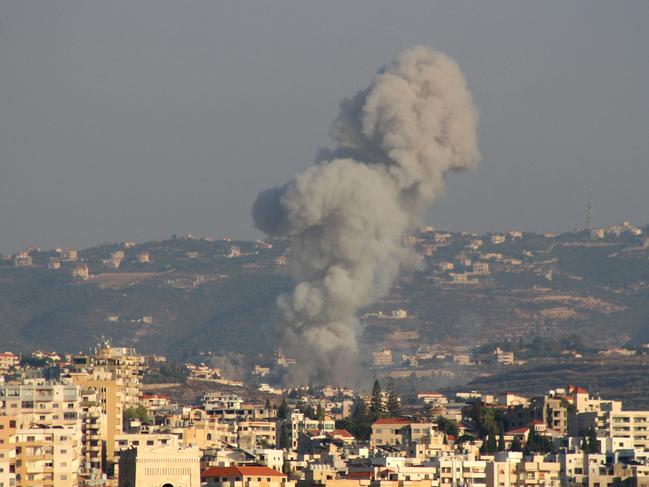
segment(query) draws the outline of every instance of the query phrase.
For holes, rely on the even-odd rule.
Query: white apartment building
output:
[[[16,487],[32,487],[36,485],[44,485],[52,487],[78,487],[78,479],[79,463],[81,448],[81,433],[75,429],[55,428],[29,428],[16,430],[16,454],[15,461]]]
[[[291,446],[293,449],[297,449],[299,435],[307,431],[316,430],[322,433],[332,433],[335,429],[335,420],[324,420],[320,421],[315,419],[311,419],[307,417],[302,413],[295,409],[291,414],[288,424],[291,436]]]
[[[608,411],[605,415],[604,431],[606,436],[622,440],[628,440],[633,448],[642,449],[649,449],[649,411]]]
[[[1,384],[0,389],[0,414],[14,415],[19,416],[19,427],[28,427],[32,425],[71,428],[80,431],[80,418],[81,412],[79,387],[75,385],[50,382],[40,379],[34,379],[29,382],[20,384]]]
[[[217,392],[208,392],[203,397],[203,404],[205,411],[211,414],[226,414],[230,411],[233,415],[236,410],[240,410],[244,401],[240,396],[233,394],[229,394]]]
[[[440,487],[447,486],[485,486],[487,479],[487,472],[486,474],[487,462],[484,460],[477,460],[471,456],[454,455],[434,458],[432,461],[432,465],[438,468],[439,482]]]

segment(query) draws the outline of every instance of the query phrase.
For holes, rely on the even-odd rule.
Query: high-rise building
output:
[[[89,392],[92,391],[96,392],[96,397],[101,413],[104,426],[101,430],[102,447],[105,451],[105,458],[112,459],[115,453],[114,447],[115,441],[115,436],[122,432],[123,413],[125,406],[125,398],[124,387],[122,379],[114,379],[110,373],[104,371],[91,373],[85,372],[74,373],[70,374],[70,380],[84,390]]]
[[[15,452],[16,428],[17,424],[16,420],[16,416],[0,416],[0,486],[12,486],[16,484],[15,465]]]
[[[15,435],[16,454],[15,463],[16,487],[31,487],[35,486],[52,487],[78,487],[78,477],[81,442],[81,435],[78,430],[58,427],[42,427],[38,428],[18,428]]]

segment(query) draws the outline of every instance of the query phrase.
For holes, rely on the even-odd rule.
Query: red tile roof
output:
[[[201,476],[202,478],[213,477],[243,477],[247,476],[254,477],[285,477],[287,475],[265,466],[230,466],[228,467],[211,467],[202,472]]]
[[[399,424],[401,425],[410,424],[412,421],[406,419],[400,418],[382,418],[377,420],[372,424],[374,425],[389,424]]]
[[[347,438],[354,438],[354,436],[345,429],[335,429],[331,434],[331,436],[337,436]]]
[[[348,477],[350,479],[371,479],[372,473],[371,471],[351,471],[353,472],[349,472]]]

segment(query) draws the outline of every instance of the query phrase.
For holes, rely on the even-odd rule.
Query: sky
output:
[[[446,195],[428,213],[426,223],[442,229],[482,232],[491,230],[566,231],[584,225],[588,188],[592,187],[593,225],[602,226],[629,220],[642,225],[649,223],[649,1],[632,1],[403,1],[361,0],[357,1],[137,0],[1,0],[0,5],[0,253],[11,253],[30,245],[41,248],[92,246],[98,242],[143,241],[184,234],[251,239],[263,236],[253,228],[250,208],[259,190],[282,183],[312,164],[317,148],[328,145],[327,130],[341,99],[364,87],[378,69],[406,47],[420,43],[452,55],[464,73],[480,114],[479,143],[483,161],[478,171],[450,176]]]

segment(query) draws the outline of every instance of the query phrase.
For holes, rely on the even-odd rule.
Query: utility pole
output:
[[[590,230],[592,213],[592,205],[591,192],[591,188],[589,185],[588,192],[588,198],[586,208],[586,217],[585,230]]]

